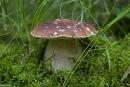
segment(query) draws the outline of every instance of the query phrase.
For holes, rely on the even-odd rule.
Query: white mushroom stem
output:
[[[51,56],[52,60],[51,58],[52,64],[52,68],[55,73],[58,69],[60,71],[63,70],[67,70],[71,71],[73,68],[75,62],[73,61],[76,59],[80,56],[82,52],[82,48],[78,40],[74,39],[52,39],[54,40],[50,40],[47,47],[45,54],[45,58],[50,58]]]

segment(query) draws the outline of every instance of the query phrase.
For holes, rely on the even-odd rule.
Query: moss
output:
[[[75,72],[72,76],[72,77],[68,79],[70,81],[66,84],[70,87],[79,87],[77,86],[84,87],[90,86],[94,87],[113,86],[118,86],[118,87],[124,84],[121,80],[122,77],[124,73],[127,69],[130,64],[130,60],[129,59],[130,57],[129,53],[130,47],[128,47],[129,43],[129,36],[125,36],[127,37],[119,41],[112,41],[106,40],[102,38],[94,41],[96,41],[95,45],[94,45],[96,49],[90,49],[89,52]],[[28,49],[20,44],[0,44],[0,62],[0,78],[1,84],[6,84],[20,86],[33,86],[31,87],[39,86],[37,87],[43,86],[48,87],[52,87],[62,86],[65,79],[67,79],[70,74],[71,73],[60,72],[56,74],[53,74],[50,68],[47,67],[49,66],[45,61],[41,60],[40,64],[38,61],[38,54],[39,56],[38,49],[40,53],[40,50],[41,46],[37,46],[32,44],[31,49],[35,49],[31,52],[33,53],[28,53]],[[110,42],[103,45],[102,44],[103,44],[103,40],[107,42],[109,41]]]

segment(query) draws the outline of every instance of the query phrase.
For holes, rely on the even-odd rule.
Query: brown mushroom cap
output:
[[[68,19],[57,19],[53,21],[51,21],[43,25],[35,27],[33,31],[32,30],[31,34],[36,37],[47,38],[84,38],[88,37],[92,35],[95,35],[96,33],[96,29],[91,25],[84,22],[79,22]]]

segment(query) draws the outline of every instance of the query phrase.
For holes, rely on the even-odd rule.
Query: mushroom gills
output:
[[[78,40],[76,39],[53,39],[49,41],[47,48],[45,52],[45,58],[49,58],[51,57],[52,64],[52,68],[54,72],[59,71],[67,70],[71,71],[73,69],[75,61],[74,63],[74,59],[75,60],[80,56],[82,52],[82,48]]]

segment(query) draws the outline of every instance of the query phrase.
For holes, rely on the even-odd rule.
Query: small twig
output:
[[[127,78],[127,77],[130,73],[130,65],[127,70],[124,74],[121,80],[122,83],[123,81],[123,80]]]

